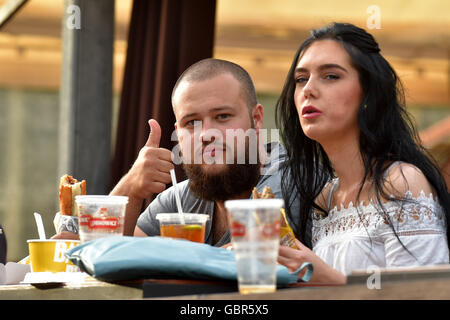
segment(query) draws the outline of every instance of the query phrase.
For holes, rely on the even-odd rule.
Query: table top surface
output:
[[[88,277],[82,282],[76,283],[59,283],[35,285],[25,284],[0,286],[0,300],[7,300],[123,300],[134,299],[209,300],[323,300],[331,299],[336,300],[359,300],[363,299],[378,300],[417,299],[450,300],[450,268],[447,266],[435,268],[417,268],[413,270],[383,271],[377,275],[365,273],[349,276],[347,284],[339,286],[330,284],[316,283],[298,283],[285,288],[281,288],[272,293],[241,295],[237,290],[236,282],[177,279],[144,279],[129,281],[107,282]]]

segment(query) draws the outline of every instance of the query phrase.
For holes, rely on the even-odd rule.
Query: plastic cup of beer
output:
[[[80,241],[83,243],[99,238],[117,235],[123,235],[125,214],[128,201],[128,197],[124,196],[90,195],[82,195],[74,197],[78,207],[79,219],[78,218]]]
[[[276,291],[276,273],[278,252],[279,246],[281,214],[280,209],[284,204],[283,199],[248,199],[244,200],[235,200],[225,201],[225,206],[228,210],[233,249],[235,254],[238,277],[238,287],[241,294],[261,293],[272,292]]]
[[[185,239],[191,241],[200,243],[204,243],[205,239],[205,229],[206,223],[210,216],[206,214],[200,214],[186,213],[182,214],[176,213],[161,213],[156,215],[156,219],[160,222],[160,233],[162,237],[166,237],[180,239]]]

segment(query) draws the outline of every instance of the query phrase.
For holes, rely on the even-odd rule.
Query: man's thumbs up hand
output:
[[[131,190],[129,196],[141,199],[147,199],[153,194],[162,192],[166,188],[166,184],[171,182],[170,170],[174,168],[172,161],[172,154],[170,150],[159,147],[161,138],[161,128],[158,122],[151,118],[148,122],[151,131],[147,140],[144,146],[140,151],[138,156],[129,172],[126,175],[121,183],[126,183],[128,186],[127,190]]]
[[[148,122],[150,129],[150,133],[147,141],[145,145],[146,146],[148,147],[159,148],[159,146],[161,138],[161,128],[159,124],[156,120],[152,119],[151,118]]]

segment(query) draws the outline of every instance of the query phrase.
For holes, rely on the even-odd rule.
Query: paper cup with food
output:
[[[74,247],[81,242],[77,240],[71,240],[51,239],[45,240],[37,239],[28,240],[29,255],[31,262],[31,268],[32,272],[80,272],[79,268],[70,262],[65,256],[66,251]]]

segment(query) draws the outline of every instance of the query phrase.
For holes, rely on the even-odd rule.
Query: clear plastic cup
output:
[[[179,213],[160,213],[162,214],[157,214],[156,219],[159,220],[160,226],[160,233],[162,237],[167,237],[180,239],[184,239],[195,242],[204,243],[205,239],[205,229],[206,223],[210,216],[206,214],[183,214],[183,218]]]
[[[279,247],[281,214],[280,209],[284,204],[283,199],[248,199],[244,200],[235,200],[225,201],[225,206],[229,213],[229,218],[233,249],[235,253],[238,275],[238,287],[241,294],[272,292],[276,291],[276,274],[278,251]]]
[[[128,202],[128,197],[124,196],[87,195],[75,197],[79,212],[79,232],[81,244],[91,240],[108,236],[117,235],[123,235],[124,223],[124,219],[126,210],[126,206]]]

